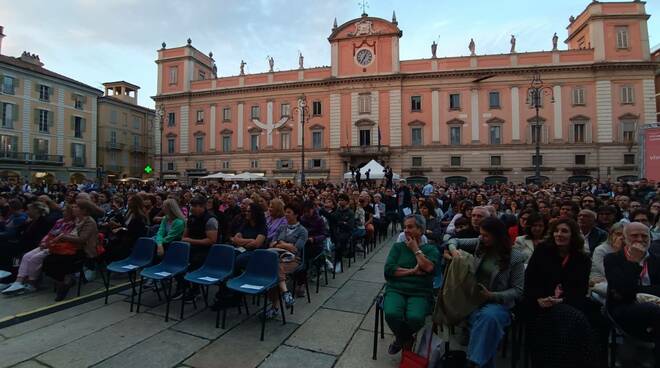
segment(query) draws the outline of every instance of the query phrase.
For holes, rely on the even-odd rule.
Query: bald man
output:
[[[652,340],[655,344],[654,351],[656,367],[660,366],[660,303],[648,302],[637,303],[637,295],[641,293],[654,295],[660,297],[660,259],[648,251],[650,246],[650,239],[649,228],[643,224],[637,222],[633,222],[624,226],[624,246],[621,251],[607,255],[604,262],[605,273],[608,285],[607,301],[606,305],[610,314],[619,325],[627,332],[641,338]]]

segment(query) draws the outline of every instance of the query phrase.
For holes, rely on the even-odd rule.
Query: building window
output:
[[[73,94],[74,109],[83,110],[84,104],[86,101],[86,97],[78,94]]]
[[[278,160],[276,163],[277,170],[278,169],[290,169],[292,166],[292,161],[290,160]]]
[[[205,80],[205,71],[201,70],[199,70],[198,74],[199,76],[199,80]]]
[[[141,142],[140,138],[141,138],[139,135],[133,134],[133,149],[137,151],[141,146]]]
[[[543,155],[535,156],[537,155],[532,155],[532,166],[536,166],[538,160],[538,165],[541,166],[543,165]]]
[[[134,116],[133,117],[133,121],[132,126],[133,124],[133,129],[139,130],[140,129],[142,124],[142,120],[140,117]]]
[[[636,122],[631,120],[625,120],[621,122],[621,132],[622,130],[621,138],[623,143],[632,143],[636,141],[635,137],[636,127]]]
[[[627,49],[629,48],[629,44],[628,27],[626,26],[619,26],[615,28],[616,30],[616,45],[617,49]]]
[[[411,111],[415,111],[417,112],[421,111],[421,96],[411,96]]]
[[[574,105],[578,105],[582,106],[585,105],[585,89],[582,87],[575,87],[572,91],[572,104]]]
[[[582,154],[576,154],[574,158],[575,165],[585,165],[586,163],[586,155]]]
[[[450,110],[458,110],[461,108],[460,103],[460,94],[450,94],[449,97],[449,106]]]
[[[222,138],[222,151],[225,152],[230,152],[231,150],[231,136],[229,135],[224,135]]]
[[[573,143],[586,143],[586,124],[583,122],[574,122],[573,124],[572,131]]]
[[[412,167],[421,167],[422,165],[422,157],[418,156],[413,156],[412,159]]]
[[[204,121],[204,111],[202,110],[197,110],[196,113],[196,122],[199,123],[203,123]]]
[[[167,153],[169,154],[173,154],[175,151],[175,138],[168,138],[167,141]]]
[[[282,103],[281,106],[281,117],[287,117],[291,116],[291,105],[288,103]]]
[[[259,168],[259,160],[251,160],[251,165],[249,166],[253,169],[255,169]]]
[[[313,149],[319,149],[323,148],[323,132],[319,130],[317,131],[313,131],[312,134],[312,145]]]
[[[371,94],[367,93],[366,94],[362,94],[358,95],[358,103],[359,113],[362,114],[370,114],[371,112]]]
[[[634,88],[631,86],[625,86],[621,87],[621,103],[624,104],[633,104],[634,102]]]
[[[83,119],[80,117],[76,116],[75,118],[74,116],[74,137],[77,138],[82,138],[83,126]]]
[[[322,106],[321,101],[313,101],[313,106],[312,104],[313,110],[313,115],[316,116],[322,115]]]
[[[459,126],[452,126],[448,129],[450,130],[449,134],[450,138],[450,144],[453,145],[460,145],[461,143],[461,127]]]
[[[259,147],[259,139],[260,135],[258,134],[252,134],[250,137],[250,147],[251,151],[258,151]]]
[[[39,158],[45,159],[46,157],[49,153],[49,141],[46,139],[34,139],[34,147],[33,147],[35,155]]]
[[[5,94],[9,94],[13,95],[15,94],[16,84],[16,79],[12,77],[8,76],[3,76],[2,81],[2,92]]]
[[[635,165],[635,154],[624,154],[624,159],[623,161],[624,165]]]
[[[499,109],[500,107],[500,93],[497,91],[493,91],[489,92],[489,108],[492,109]]]
[[[501,156],[497,155],[499,156],[490,156],[490,166],[502,166],[502,163]]]
[[[14,136],[6,135],[0,135],[0,155],[3,155],[3,157],[18,157],[14,154],[18,151],[18,137]],[[11,156],[6,153],[14,153]]]
[[[178,74],[178,67],[174,66],[169,68],[169,83],[170,85],[174,85],[177,84]]]
[[[39,88],[39,99],[42,101],[48,102],[50,99],[50,87],[45,85],[40,85]]]
[[[314,169],[318,169],[323,167],[323,160],[321,159],[314,159],[310,160],[310,168]]]
[[[115,130],[111,130],[113,131],[110,131],[110,143],[113,147],[114,146],[117,144],[117,132]]]
[[[125,112],[122,113],[123,121],[123,125],[124,127],[128,127],[128,114]]]
[[[204,168],[204,162],[202,161],[196,161],[195,164],[195,169],[199,170],[203,170]]]
[[[501,144],[502,142],[501,132],[502,128],[500,125],[491,125],[489,128],[489,140],[490,144]]]
[[[174,112],[169,112],[168,115],[168,127],[174,127],[175,125],[176,120],[176,116]]]
[[[38,112],[38,131],[44,133],[48,133],[49,119],[50,112],[46,110],[37,110]]]
[[[451,156],[450,159],[450,166],[453,167],[460,167],[461,165],[461,156]]]
[[[202,136],[196,136],[195,139],[195,149],[196,153],[202,153],[204,150],[204,137]]]
[[[359,132],[359,138],[360,146],[370,146],[371,144],[371,130],[367,129],[361,129]]]
[[[232,108],[227,107],[223,108],[223,121],[225,121],[226,122],[231,120],[231,109]]]
[[[116,110],[111,110],[110,115],[110,123],[115,124],[117,123],[118,119],[118,114]]]
[[[281,141],[281,149],[286,150],[290,149],[290,133],[286,132],[282,132],[280,135]]]
[[[171,172],[175,170],[175,166],[174,162],[167,162],[167,171]]]
[[[411,144],[414,146],[420,146],[423,144],[422,135],[422,128],[420,127],[415,127],[411,129]]]
[[[17,109],[16,105],[8,103],[2,103],[1,107],[2,109],[0,119],[1,117],[0,125],[2,128],[9,129],[13,129],[13,123],[17,118],[18,109]]]
[[[85,146],[84,144],[72,143],[72,162],[73,166],[84,166],[85,164]]]
[[[531,142],[532,144],[541,143],[542,141],[543,124],[535,124],[530,126],[531,132]]]
[[[260,119],[260,107],[257,105],[251,107],[251,118],[254,119]]]
[[[222,161],[222,169],[229,169],[230,167],[230,161]]]

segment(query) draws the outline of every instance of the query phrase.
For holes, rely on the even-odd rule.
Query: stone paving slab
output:
[[[373,302],[368,312],[365,317],[360,326],[360,329],[368,331],[373,332],[375,324],[375,305]],[[392,334],[392,333],[386,321],[384,321],[385,323],[385,333],[388,334]]]
[[[13,338],[28,332],[33,331],[70,318],[74,318],[95,309],[102,308],[104,305],[104,299],[99,299],[85,303],[53,313],[49,314],[45,316],[24,322],[19,323],[2,329],[0,329],[0,335],[9,338]],[[119,301],[123,299],[123,297],[119,295],[110,295],[108,299],[108,305]]]
[[[191,317],[177,323],[172,328],[172,329],[208,339],[215,339],[226,333],[249,317],[244,311],[239,315],[236,308],[229,308],[227,311],[225,329],[215,327],[216,312],[209,309],[207,309]],[[220,324],[222,321],[222,312],[220,312]]]
[[[147,314],[139,314],[84,337],[66,345],[39,356],[39,360],[51,366],[72,368],[79,367],[88,367],[112,356],[167,328],[170,324],[155,316]]]
[[[170,330],[165,330],[100,363],[94,366],[95,368],[128,367],[152,368],[171,367],[175,366],[180,362],[210,342],[208,340]]]
[[[200,299],[196,300],[197,306],[197,310],[193,307],[192,303],[186,303],[184,309],[184,319],[189,318],[201,312],[204,307],[204,302]],[[181,304],[181,300],[173,300],[170,304],[169,319],[176,321],[182,320],[180,318]],[[161,317],[164,322],[166,311],[166,304],[164,300],[162,303],[154,307],[149,309],[145,308],[144,310],[151,314],[156,315]]]
[[[185,365],[197,368],[233,368],[238,367],[245,368],[257,366],[289,336],[299,325],[290,322],[283,326],[280,321],[275,320],[267,321],[264,341],[259,341],[260,335],[261,322],[257,317],[252,317],[219,338],[195,354],[184,362]]]
[[[384,264],[386,261],[388,255],[391,248],[391,243],[389,243],[385,245],[376,250],[376,254],[371,258],[370,263],[379,263]]]
[[[17,365],[13,366],[13,368],[46,368],[47,366],[42,364],[37,361],[33,360],[29,360],[29,361],[24,362]]]
[[[281,346],[262,363],[258,368],[289,368],[293,366],[300,366],[304,365],[305,368],[331,368],[336,360],[335,356],[318,353],[284,345]]]
[[[311,303],[308,303],[306,297],[302,298],[296,298],[296,302],[294,308],[294,315],[290,314],[290,309],[287,309],[286,317],[286,321],[301,324],[313,316],[316,311],[337,291],[337,289],[328,287],[321,287],[318,294],[315,293],[315,289],[310,288],[311,296]],[[278,315],[277,319],[281,320],[281,315]]]
[[[302,325],[287,341],[287,345],[299,347],[306,349],[335,355],[339,355],[343,350],[362,320],[363,316],[359,314],[326,309],[322,308],[317,311],[314,316]]]
[[[376,283],[385,283],[384,274],[384,264],[370,262],[363,265],[358,269],[356,273],[352,275],[351,280],[355,280],[366,281]]]
[[[393,340],[393,335],[386,335],[384,339],[378,338],[378,343],[377,360],[372,360],[373,346],[373,333],[359,329],[354,335],[347,347],[335,366],[335,368],[353,368],[357,367],[364,368],[395,368],[399,366],[400,360],[400,354],[394,355],[388,355],[387,350],[389,345]]]
[[[84,314],[81,318],[68,319],[22,335],[15,338],[6,340],[0,343],[0,367],[8,367],[50,350],[64,345],[130,317],[124,303],[114,303],[104,308],[100,308]]]
[[[366,314],[375,297],[381,290],[384,283],[376,283],[354,280],[348,280],[346,284],[333,295],[324,305],[324,307],[338,310]]]

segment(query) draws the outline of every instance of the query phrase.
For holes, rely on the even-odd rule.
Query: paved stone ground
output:
[[[373,299],[384,287],[383,265],[392,240],[380,245],[364,259],[358,254],[358,261],[333,280],[330,275],[329,285],[325,286],[322,278],[320,292],[315,294],[315,284],[310,285],[312,302],[308,304],[306,299],[297,299],[294,315],[287,314],[287,322],[284,326],[279,319],[267,322],[264,342],[259,341],[260,320],[256,315],[258,308],[250,304],[251,315],[239,314],[236,309],[227,310],[227,329],[215,328],[215,312],[202,309],[202,301],[196,310],[187,304],[183,320],[179,320],[180,303],[173,303],[169,323],[164,322],[165,308],[153,292],[147,292],[143,298],[144,305],[140,314],[130,313],[126,292],[110,296],[109,305],[104,305],[102,299],[93,301],[0,330],[0,367],[149,367],[288,367],[295,366],[320,367],[397,367],[399,358],[387,356],[386,350],[393,337],[388,333],[385,339],[379,341],[378,361],[371,360],[373,336]],[[4,310],[4,300],[0,300],[0,304]]]

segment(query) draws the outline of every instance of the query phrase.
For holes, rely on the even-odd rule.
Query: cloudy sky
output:
[[[2,54],[16,56],[25,50],[38,54],[47,68],[99,88],[104,81],[125,80],[141,86],[139,104],[154,107],[151,98],[156,92],[156,51],[164,41],[170,47],[184,45],[189,36],[200,51],[214,53],[220,76],[237,75],[241,58],[247,62],[246,73],[264,72],[268,69],[267,56],[273,56],[276,71],[297,68],[299,50],[305,55],[305,66],[330,65],[330,48],[327,41],[334,17],[341,24],[362,14],[357,0],[197,0],[193,1],[175,0],[0,0],[0,25],[5,26]],[[438,56],[467,55],[469,38],[474,37],[478,54],[508,52],[510,34],[516,34],[518,51],[549,50],[553,31],[560,35],[560,49],[565,38],[569,15],[578,15],[590,1],[585,0],[524,1],[520,0],[420,1],[398,0],[370,0],[367,14],[390,20],[394,9],[403,35],[400,44],[401,59],[429,58],[431,41],[439,42]],[[660,43],[660,1],[653,0],[646,3],[647,13],[653,15],[648,22],[651,47]]]

